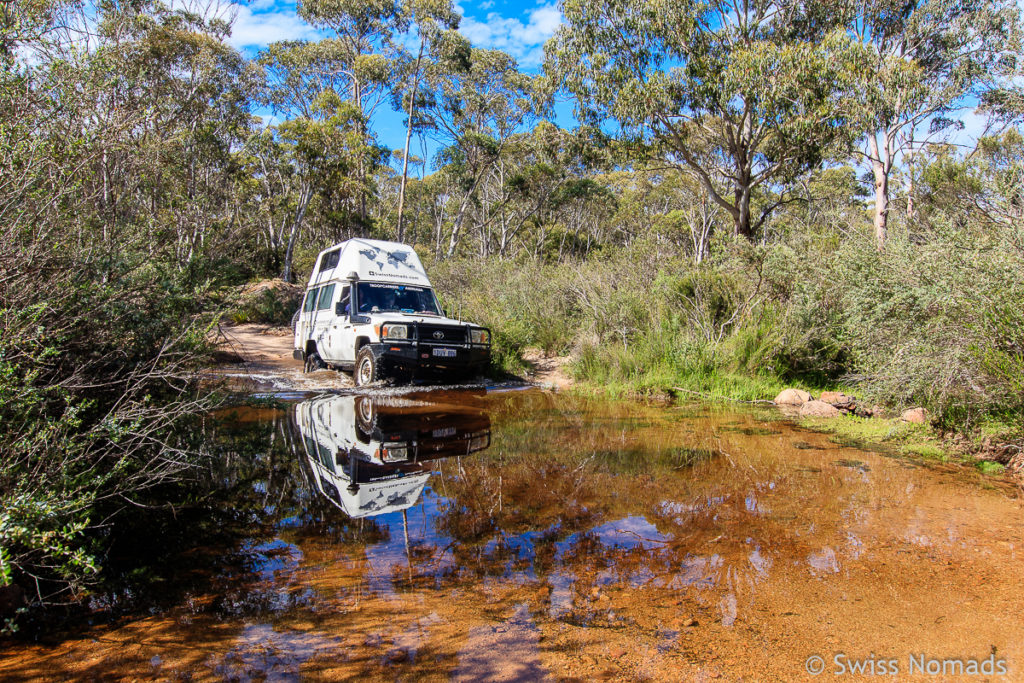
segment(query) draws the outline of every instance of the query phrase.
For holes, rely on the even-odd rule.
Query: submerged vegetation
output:
[[[302,281],[322,247],[356,235],[410,242],[424,255],[447,307],[493,328],[498,366],[518,373],[526,347],[569,356],[575,377],[610,392],[682,390],[741,399],[768,399],[783,386],[835,386],[893,407],[924,405],[942,428],[1005,444],[1004,461],[1019,468],[1024,433],[1024,96],[1021,92],[1020,9],[1018,3],[935,0],[911,5],[754,2],[743,17],[727,2],[564,1],[562,24],[539,71],[522,70],[508,54],[471,45],[456,29],[460,18],[451,3],[301,1],[298,12],[325,35],[320,41],[284,41],[247,55],[230,46],[231,20],[217,4],[40,1],[0,3],[0,548],[3,605],[74,601],[102,571],[113,528],[132,510],[170,506],[196,461],[193,449],[173,436],[175,422],[210,405],[191,377],[210,351],[207,330],[230,307],[235,321],[285,322],[290,312],[267,290],[241,287],[266,278]],[[405,116],[404,146],[393,151],[373,132],[388,106]],[[571,95],[579,127],[560,128],[555,96]],[[968,114],[988,123],[983,136],[956,135]]]

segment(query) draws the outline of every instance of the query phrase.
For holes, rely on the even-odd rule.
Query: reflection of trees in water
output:
[[[108,562],[113,582],[119,590],[98,595],[93,602],[111,609],[113,613],[177,604],[185,594],[221,593],[221,597],[211,609],[227,614],[258,613],[283,607],[274,591],[260,592],[250,583],[262,580],[258,568],[269,556],[259,544],[272,538],[283,525],[293,529],[296,544],[307,538],[328,539],[354,549],[388,540],[389,528],[371,519],[351,520],[340,514],[311,487],[289,412],[272,406],[240,406],[219,411],[182,425],[180,438],[196,455],[197,464],[188,480],[173,490],[159,490],[164,499],[177,501],[172,507],[142,508],[116,527]]]
[[[262,529],[268,534],[285,519],[298,537],[329,537],[341,544],[375,543],[388,539],[388,529],[371,519],[355,520],[336,514],[335,508],[315,491],[298,432],[288,410],[275,408],[261,410],[251,419],[246,419],[252,408],[242,407],[233,412],[227,412],[212,424],[205,438],[210,456],[210,467],[206,481],[211,490],[211,501],[219,512],[229,512],[233,510],[251,536],[254,530]]]
[[[434,527],[453,542],[443,549],[462,570],[457,578],[520,575],[533,576],[542,584],[553,585],[558,577],[569,577],[571,608],[563,614],[565,619],[585,621],[609,613],[608,604],[595,600],[594,592],[643,587],[680,591],[712,591],[723,620],[729,623],[782,559],[803,565],[824,546],[842,548],[848,536],[847,522],[864,514],[862,497],[839,478],[813,476],[794,468],[776,430],[756,426],[719,430],[720,417],[695,418],[672,427],[654,422],[625,426],[612,415],[588,421],[583,414],[543,412],[529,423],[496,429],[492,452],[457,465],[442,464],[435,490],[444,496]],[[596,535],[594,529],[633,516],[648,522],[651,535],[625,530],[618,541]]]

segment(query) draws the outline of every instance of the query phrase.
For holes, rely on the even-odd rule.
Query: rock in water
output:
[[[834,406],[823,401],[817,400],[812,400],[802,405],[800,412],[800,417],[819,417],[828,418],[841,416],[842,412]]]
[[[928,421],[928,411],[923,408],[914,408],[903,411],[901,418],[904,421],[915,424],[926,424]]]
[[[797,389],[790,388],[782,391],[774,400],[775,405],[791,405],[800,406],[814,399],[808,392]]]

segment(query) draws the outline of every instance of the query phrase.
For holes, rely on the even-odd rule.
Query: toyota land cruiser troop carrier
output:
[[[364,386],[388,378],[400,381],[423,377],[454,381],[483,373],[490,361],[490,331],[486,328],[445,317],[419,259],[412,247],[399,243],[364,239],[352,239],[321,251],[314,266],[301,307],[293,319],[294,337],[294,357],[305,362],[306,372],[326,367],[352,372],[356,386]]]

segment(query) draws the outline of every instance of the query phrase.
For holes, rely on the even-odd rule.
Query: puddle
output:
[[[319,395],[270,392],[277,403],[219,411],[208,429],[210,498],[222,506],[213,512],[241,521],[243,532],[232,544],[197,548],[196,556],[221,558],[201,566],[178,602],[149,614],[133,609],[112,623],[0,645],[0,679],[278,680],[401,679],[522,681],[576,679],[735,680],[799,680],[808,656],[839,654],[899,658],[922,652],[938,657],[1006,657],[1012,678],[1024,669],[1024,614],[1021,505],[1009,490],[981,488],[970,474],[906,467],[899,460],[834,444],[764,413],[595,401],[500,385],[334,391]],[[96,596],[95,605],[117,606],[117,596]],[[184,576],[173,575],[166,585],[171,595]]]

